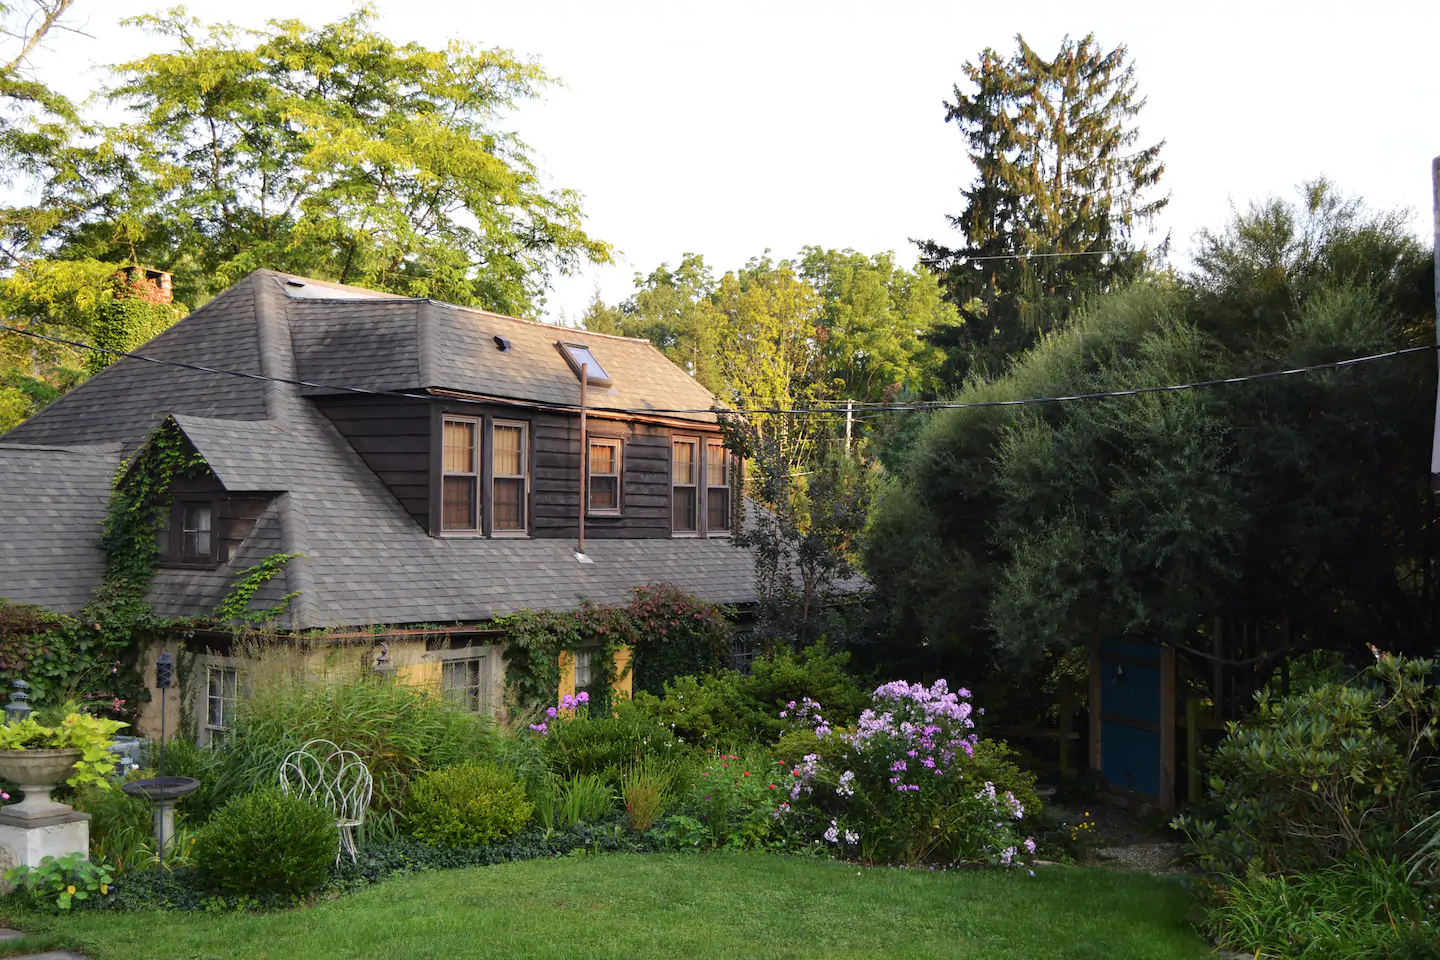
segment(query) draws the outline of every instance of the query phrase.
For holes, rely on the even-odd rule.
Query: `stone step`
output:
[[[88,960],[82,955],[68,951],[47,951],[40,953],[20,956],[9,958],[9,960]],[[16,930],[5,928],[0,928],[0,943],[11,942],[23,938],[25,934]]]

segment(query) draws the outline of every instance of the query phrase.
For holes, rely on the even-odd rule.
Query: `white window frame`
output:
[[[679,538],[698,537],[702,535],[703,527],[703,517],[700,499],[703,448],[699,437],[672,436],[670,450],[670,474],[669,479],[671,536]],[[688,486],[695,508],[695,521],[693,529],[683,530],[676,529],[676,507],[678,491],[687,485],[675,483],[675,446],[682,443],[690,445],[692,450],[691,467],[691,480]]]
[[[576,691],[588,690],[596,679],[595,668],[598,656],[601,651],[599,647],[583,647],[574,650],[574,687]],[[585,678],[582,683],[581,675],[583,655],[583,667],[585,674]]]
[[[586,511],[588,516],[607,517],[620,517],[623,512],[623,441],[617,438],[597,437],[590,437],[587,442],[586,459]],[[613,508],[595,508],[591,505],[593,501],[593,484],[596,476],[606,479],[613,478],[615,483],[615,504]],[[592,450],[598,446],[614,449],[614,472],[607,474],[596,474],[592,472]]]
[[[529,498],[530,490],[530,459],[529,454],[530,432],[528,422],[496,419],[492,423],[489,448],[490,481],[489,485],[490,531],[492,537],[525,537],[529,536],[530,506]],[[499,512],[496,506],[495,492],[498,481],[521,480],[520,508],[523,522],[519,528],[500,528],[496,526]],[[495,471],[495,453],[494,430],[502,428],[518,428],[520,432],[519,450],[520,460],[520,473],[500,475]]]
[[[478,675],[477,694],[478,703],[461,702],[460,706],[468,712],[489,716],[495,711],[494,689],[496,658],[499,648],[495,645],[482,645],[436,651],[433,655],[441,664],[440,694],[449,702],[455,702],[450,693],[452,688],[446,682],[446,668],[461,664],[475,664]]]
[[[222,742],[234,728],[234,709],[239,699],[244,679],[244,672],[238,659],[211,655],[200,657],[197,666],[198,689],[196,693],[197,743],[203,748]],[[217,724],[211,722],[211,680],[213,674],[222,674],[221,688],[222,722]],[[234,685],[229,697],[225,696],[223,676],[226,672],[234,675]],[[231,713],[226,723],[224,713],[224,703],[227,698],[231,703]]]
[[[479,536],[483,530],[484,516],[483,475],[484,437],[483,420],[475,417],[445,414],[442,416],[441,437],[441,470],[439,516],[440,532],[442,536]],[[473,508],[475,521],[473,527],[447,528],[445,517],[445,479],[452,476],[472,479],[474,492]],[[474,446],[472,460],[473,472],[446,471],[444,454],[445,436],[445,426],[451,422],[469,424],[473,430]]]

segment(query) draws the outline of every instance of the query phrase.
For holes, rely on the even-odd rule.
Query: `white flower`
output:
[[[846,830],[844,835],[847,843],[853,844],[858,842],[860,838],[860,834],[847,830]]]
[[[830,843],[834,843],[838,842],[839,832],[837,821],[832,819],[830,827],[823,835],[824,840]]]

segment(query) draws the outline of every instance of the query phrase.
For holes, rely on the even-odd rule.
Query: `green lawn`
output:
[[[939,873],[886,869],[754,854],[611,855],[538,861],[411,875],[303,910],[257,915],[228,915],[86,912],[60,917],[15,917],[16,924],[40,935],[34,943],[82,950],[95,960],[331,960],[461,960],[471,958],[879,957],[1104,960],[1198,960],[1209,952],[1185,921],[1190,896],[1172,879],[1054,866],[1035,871]]]

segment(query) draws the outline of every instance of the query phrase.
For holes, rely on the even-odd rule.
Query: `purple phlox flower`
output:
[[[823,837],[827,843],[835,843],[838,841],[839,833],[838,825],[836,820],[832,819],[830,827],[824,832]]]
[[[1034,854],[1036,850],[1036,844],[1032,837],[1024,841],[1023,845],[1027,853]]]
[[[902,760],[898,760],[891,764],[891,771],[896,772],[905,771],[907,768],[906,761]]]
[[[1002,865],[1010,866],[1018,851],[1016,847],[1012,846],[1002,851],[1000,857]]]
[[[550,707],[546,709],[546,714],[548,717],[553,719],[558,718],[558,711],[556,707]]]
[[[860,835],[847,829],[844,833],[845,842],[852,844],[856,843],[860,840]]]
[[[582,691],[575,697],[576,702],[582,704],[588,703],[590,698],[588,692]]]
[[[823,738],[827,736],[831,733],[831,729],[829,726],[822,723],[815,728],[815,733],[818,738]]]
[[[783,719],[787,718],[788,711],[782,710],[779,714],[779,718]]]
[[[529,728],[534,731],[542,735],[542,736],[546,734],[548,730],[548,725],[545,723],[538,723],[534,724],[530,724]]]

